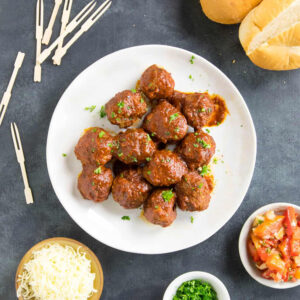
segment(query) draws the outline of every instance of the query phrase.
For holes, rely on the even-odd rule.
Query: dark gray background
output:
[[[105,281],[102,299],[160,299],[169,282],[182,273],[194,270],[208,271],[220,278],[227,287],[232,299],[300,299],[300,288],[280,291],[267,288],[255,282],[244,270],[238,255],[238,236],[244,221],[254,210],[267,203],[283,201],[299,204],[300,148],[299,130],[300,124],[300,71],[278,72],[265,71],[254,66],[243,52],[238,39],[238,26],[225,26],[211,22],[203,14],[197,0],[113,0],[113,5],[103,18],[73,46],[59,67],[54,66],[48,61],[43,64],[43,79],[41,84],[33,84],[33,71],[35,52],[34,28],[35,24],[35,1],[17,0],[0,0],[0,91],[2,95],[6,88],[17,52],[22,49],[26,54],[25,61],[17,79],[10,104],[0,131],[0,300],[15,299],[14,276],[20,259],[31,246],[43,239],[56,236],[65,236],[79,240],[95,251],[103,266]],[[121,252],[108,247],[95,240],[78,227],[64,210],[53,191],[47,172],[45,151],[48,127],[52,113],[62,93],[76,76],[89,65],[109,53],[131,46],[151,43],[172,45],[193,51],[215,64],[234,82],[246,100],[256,127],[258,142],[258,152],[255,173],[249,190],[240,208],[230,221],[218,233],[202,244],[180,252],[153,256],[139,255]],[[30,206],[25,205],[20,167],[17,163],[9,128],[10,121],[16,121],[22,137],[29,179],[36,203]],[[47,25],[54,0],[45,0],[45,21]],[[74,0],[73,13],[79,11],[87,1]]]

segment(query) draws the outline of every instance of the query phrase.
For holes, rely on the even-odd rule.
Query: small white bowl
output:
[[[252,225],[254,220],[257,215],[262,214],[270,210],[278,211],[282,211],[289,206],[294,207],[297,213],[300,214],[300,207],[296,205],[288,203],[274,203],[267,205],[260,208],[254,212],[250,216],[245,223],[242,228],[239,239],[239,253],[242,263],[246,270],[252,278],[263,285],[273,288],[279,289],[283,289],[292,288],[300,285],[300,279],[295,282],[277,282],[263,278],[261,274],[261,271],[257,269],[253,261],[248,252],[247,246],[247,242]]]
[[[175,295],[177,290],[183,282],[191,280],[199,279],[212,285],[217,294],[218,300],[230,300],[230,297],[228,292],[224,284],[216,277],[209,273],[197,271],[195,271],[191,272],[185,273],[176,278],[170,283],[165,292],[163,298],[163,300],[172,300]]]

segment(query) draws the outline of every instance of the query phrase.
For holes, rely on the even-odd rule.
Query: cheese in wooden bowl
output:
[[[17,296],[19,300],[70,300],[96,300],[100,299],[103,287],[103,272],[99,261],[95,255],[89,248],[77,241],[71,239],[59,237],[45,240],[37,244],[28,251],[20,262],[16,275],[16,286]]]

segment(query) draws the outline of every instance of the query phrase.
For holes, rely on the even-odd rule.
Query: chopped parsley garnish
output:
[[[170,118],[170,122],[171,122],[176,119],[179,115],[179,113],[175,113],[171,115]]]
[[[129,221],[130,219],[130,217],[128,216],[124,216],[120,219]]]
[[[156,134],[157,133],[153,132],[152,131],[151,136],[155,136]]]
[[[95,152],[95,148],[92,148],[91,151],[93,154]]]
[[[95,172],[93,173],[97,174],[101,174],[102,170],[101,171],[101,167],[99,167],[93,171]]]
[[[118,122],[121,122],[121,119],[120,118],[116,118],[117,123]]]
[[[63,154],[62,152],[62,156],[65,157],[68,155],[64,153]]]
[[[141,98],[140,103],[144,103],[145,102],[143,98]]]
[[[95,184],[93,180],[92,182],[92,186],[96,185]]]
[[[178,133],[180,129],[179,129],[178,125],[177,128],[176,126],[174,131]]]
[[[220,122],[215,123],[217,124],[218,127],[220,124]]]
[[[218,160],[217,158],[213,158],[213,163],[216,164],[217,164]]]
[[[187,282],[182,283],[180,287],[177,289],[176,294],[172,299],[172,300],[195,299],[216,300],[218,299],[216,291],[213,288],[210,284],[198,279],[194,279],[196,280],[185,281]]]
[[[92,132],[96,132],[97,130],[98,129],[94,128],[90,131]]]
[[[170,190],[166,190],[162,192],[162,197],[165,202],[171,202],[169,201],[173,198],[174,194],[172,191],[172,189]]]
[[[133,162],[138,162],[137,158],[133,156],[131,157]]]
[[[124,101],[121,101],[117,103],[117,105],[119,108],[123,108],[124,106]]]
[[[100,113],[99,114],[101,118],[104,118],[106,116],[105,107],[103,106],[101,106]]]
[[[99,134],[99,138],[102,138],[105,134],[104,130],[103,132],[102,130]]]
[[[259,224],[259,225],[263,223],[264,221],[261,219],[256,222]]]
[[[123,155],[122,151],[121,153],[118,153],[119,158],[120,157],[123,156]]]
[[[156,204],[155,209],[158,209],[160,207],[157,205]]]
[[[194,80],[194,79],[190,73],[189,78],[190,80]]]
[[[151,173],[150,169],[149,171],[148,169],[147,174],[150,175]]]
[[[192,215],[191,217],[191,223],[195,222],[194,221],[194,217]]]
[[[131,89],[132,94],[133,93],[136,93],[136,89]]]
[[[203,148],[207,149],[205,148],[211,148],[211,145],[206,143],[203,139],[197,138],[197,142],[201,144]]]
[[[147,134],[147,141],[151,141],[151,138],[149,134]]]
[[[203,185],[203,183],[200,183],[198,186],[199,189],[201,189]]]
[[[146,161],[148,162],[152,159],[150,157],[146,157]]]
[[[205,112],[206,110],[207,109],[203,108],[202,107],[201,112]]]
[[[178,139],[178,136],[176,135],[174,135],[174,139]]]
[[[194,132],[194,135],[197,136],[200,134],[198,132]]]
[[[96,107],[96,105],[93,105],[89,107],[85,107],[85,110],[88,111],[93,112]]]
[[[191,56],[190,60],[189,60],[191,64],[194,64],[194,61],[195,57],[193,56]]]
[[[210,171],[209,167],[207,165],[203,165],[201,170],[200,175],[203,176],[209,173]]]
[[[194,147],[198,148],[200,146],[197,144],[193,144]]]
[[[270,248],[266,248],[266,251],[269,255],[271,253],[271,249]]]
[[[111,118],[115,118],[116,115],[113,111],[111,114]]]
[[[207,133],[210,133],[210,130],[209,129],[205,129]]]

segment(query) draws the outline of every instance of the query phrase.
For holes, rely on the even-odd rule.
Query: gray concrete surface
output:
[[[237,247],[239,233],[242,225],[250,213],[262,205],[273,202],[284,201],[299,204],[300,150],[299,128],[300,124],[300,71],[278,72],[265,71],[254,66],[244,54],[238,40],[238,26],[225,26],[214,23],[205,18],[196,0],[114,0],[111,8],[99,23],[95,26],[73,46],[60,67],[54,66],[47,61],[43,66],[43,82],[35,85],[32,80],[35,51],[34,29],[35,1],[15,0],[0,0],[0,95],[5,91],[17,51],[26,51],[26,57],[15,86],[10,104],[0,131],[0,300],[15,299],[14,278],[17,266],[24,253],[34,244],[43,239],[56,236],[64,236],[74,238],[86,244],[95,251],[102,263],[105,276],[103,299],[134,300],[155,300],[161,298],[166,287],[173,278],[187,271],[198,270],[208,271],[217,276],[225,283],[233,300],[270,299],[284,300],[300,298],[300,287],[289,290],[275,290],[264,287],[251,279],[244,269],[239,259]],[[152,43],[173,45],[198,53],[224,71],[240,90],[249,107],[257,130],[258,152],[255,173],[249,190],[241,206],[231,220],[215,235],[200,245],[173,254],[150,256],[125,253],[110,248],[95,240],[78,227],[64,210],[53,191],[47,172],[45,150],[48,128],[51,116],[59,98],[75,76],[92,63],[107,54],[126,47]],[[26,206],[23,193],[23,185],[11,138],[9,125],[10,121],[17,121],[23,141],[23,146],[27,161],[28,176],[36,202],[33,206]],[[53,1],[45,0],[45,22],[48,22]],[[87,1],[74,0],[73,16]]]

